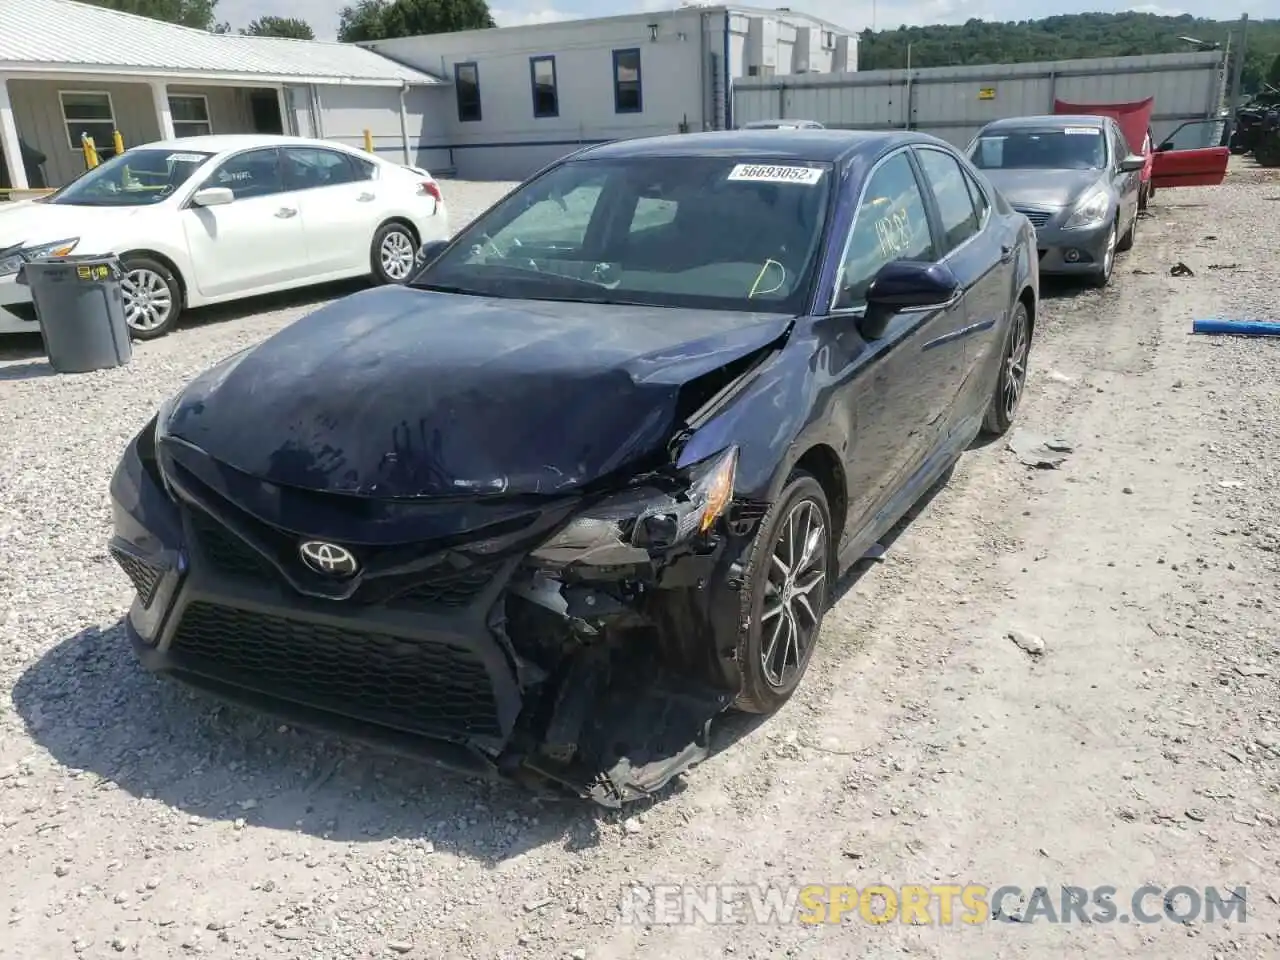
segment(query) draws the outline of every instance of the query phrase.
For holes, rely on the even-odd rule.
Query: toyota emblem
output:
[[[300,544],[299,553],[304,563],[316,573],[335,578],[348,578],[355,575],[358,569],[357,561],[353,554],[342,546],[324,541],[307,541]]]

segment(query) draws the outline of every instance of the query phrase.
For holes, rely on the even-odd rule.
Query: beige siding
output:
[[[110,95],[116,127],[122,135],[127,148],[159,139],[160,130],[150,86],[145,83],[108,83],[71,79],[64,81],[11,79],[8,85],[19,134],[31,145],[46,155],[45,176],[50,186],[61,186],[83,171],[83,156],[78,146],[73,147],[61,108],[60,91],[104,92]],[[174,95],[200,95],[206,97],[213,134],[224,134],[253,132],[252,118],[247,89],[222,86],[205,87],[170,85],[167,90]],[[110,143],[98,143],[99,148],[110,148]]]
[[[216,134],[232,134],[253,132],[252,116],[247,91],[241,88],[221,86],[205,87],[170,85],[167,92],[172,96],[202,96],[207,100],[209,116],[212,124],[212,132]]]
[[[9,81],[9,90],[19,134],[31,145],[46,155],[45,175],[51,185],[61,185],[83,171],[83,157],[80,148],[72,145],[62,111],[59,91],[105,92],[110,95],[115,123],[127,145],[157,139],[159,127],[149,86],[145,84],[105,83],[79,80],[57,81],[13,79]]]

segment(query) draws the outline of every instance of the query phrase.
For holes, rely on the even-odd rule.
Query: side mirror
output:
[[[905,310],[945,306],[956,297],[960,288],[959,280],[947,264],[913,261],[894,261],[883,266],[871,281],[866,293],[866,311],[859,325],[860,332],[867,339],[873,340],[881,338],[894,315]]]
[[[1121,159],[1119,166],[1120,172],[1137,172],[1144,168],[1146,161],[1144,157],[1140,155],[1131,154]]]
[[[192,204],[201,207],[208,207],[231,204],[235,199],[234,193],[230,188],[220,187],[209,187],[197,191],[192,197]]]
[[[1168,152],[1174,150],[1174,145],[1173,141],[1169,140],[1160,144],[1157,148],[1157,152]]]
[[[420,246],[415,257],[415,266],[420,267],[424,266],[436,258],[448,245],[450,241],[444,240],[438,241],[431,241]]]

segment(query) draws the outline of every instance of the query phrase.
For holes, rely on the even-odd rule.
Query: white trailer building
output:
[[[547,163],[585,145],[623,138],[733,127],[731,83],[739,78],[815,73],[847,73],[857,70],[857,40],[855,31],[788,9],[688,5],[672,10],[604,18],[373,41],[364,46],[406,66],[442,78],[449,87],[419,90],[415,99],[422,110],[420,163],[470,179],[521,179]]]

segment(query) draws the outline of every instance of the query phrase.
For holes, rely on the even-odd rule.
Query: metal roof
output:
[[[69,0],[0,0],[0,72],[105,73],[180,78],[248,78],[320,83],[346,83],[369,85],[432,84],[440,79],[402,65],[355,44],[212,33]]]

